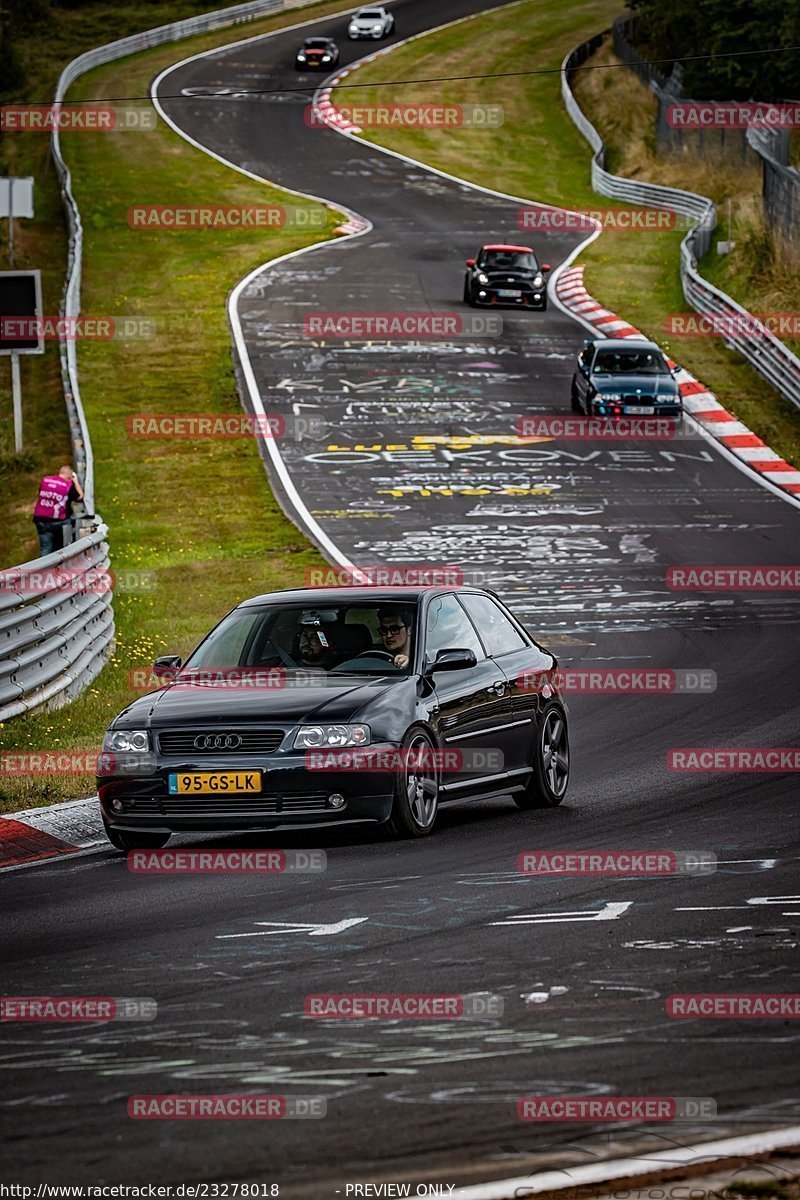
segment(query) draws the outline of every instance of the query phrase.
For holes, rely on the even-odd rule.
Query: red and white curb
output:
[[[106,842],[97,798],[93,797],[0,816],[0,870],[77,853]]]
[[[686,412],[692,416],[705,431],[751,469],[773,484],[792,495],[800,496],[800,471],[784,460],[747,427],[721,405],[710,391],[688,371],[681,369],[676,376]],[[563,270],[555,283],[556,295],[564,307],[595,328],[599,336],[643,338],[642,332],[597,302],[586,290],[583,283],[584,266],[580,265]],[[675,363],[668,358],[669,364],[674,367]]]
[[[362,128],[348,119],[331,101],[331,95],[334,88],[355,69],[389,53],[396,46],[389,46],[381,49],[361,59],[352,67],[344,68],[331,77],[328,83],[317,93],[312,104],[313,114],[318,114],[320,119],[324,124],[331,125],[344,132],[361,133]]]

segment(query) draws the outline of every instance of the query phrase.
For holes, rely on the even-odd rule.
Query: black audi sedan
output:
[[[652,416],[670,418],[679,424],[683,414],[682,398],[675,377],[680,368],[670,368],[657,344],[642,338],[600,338],[587,340],[578,358],[571,386],[571,410],[593,416]]]
[[[472,307],[490,305],[527,307],[542,310],[547,309],[547,293],[545,277],[551,268],[549,264],[539,265],[535,254],[531,247],[502,244],[483,245],[475,259],[467,259],[463,296],[464,302]]]
[[[133,701],[108,727],[98,765],[98,790],[105,829],[112,844],[122,850],[162,847],[173,832],[255,830],[320,823],[374,821],[395,837],[421,837],[432,833],[440,805],[476,797],[510,796],[521,810],[553,806],[563,801],[569,781],[569,746],[566,709],[555,679],[557,664],[492,592],[477,588],[344,587],[297,590],[257,596],[232,609],[182,664],[178,657],[158,658],[154,668],[162,687]]]

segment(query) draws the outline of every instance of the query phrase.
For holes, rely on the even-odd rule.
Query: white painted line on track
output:
[[[619,1159],[486,1183],[454,1190],[451,1200],[522,1200],[526,1197],[542,1193],[621,1181],[636,1176],[658,1174],[676,1169],[702,1165],[733,1158],[746,1158],[782,1149],[800,1147],[800,1125],[786,1128],[699,1144],[694,1146],[669,1148],[629,1159]]]

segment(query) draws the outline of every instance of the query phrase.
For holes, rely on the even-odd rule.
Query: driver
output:
[[[330,641],[330,634],[329,630],[324,631],[314,626],[304,625],[301,629],[299,641],[299,661],[302,666],[328,670],[333,665],[334,657],[333,648]]]
[[[400,669],[408,668],[412,652],[411,641],[413,622],[413,612],[409,609],[380,609],[378,613],[379,631],[384,648],[391,655],[394,666]]]

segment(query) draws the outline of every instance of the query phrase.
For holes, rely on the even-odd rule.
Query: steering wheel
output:
[[[374,657],[387,659],[393,663],[395,655],[382,650],[372,650],[364,651],[355,657],[362,658]]]

